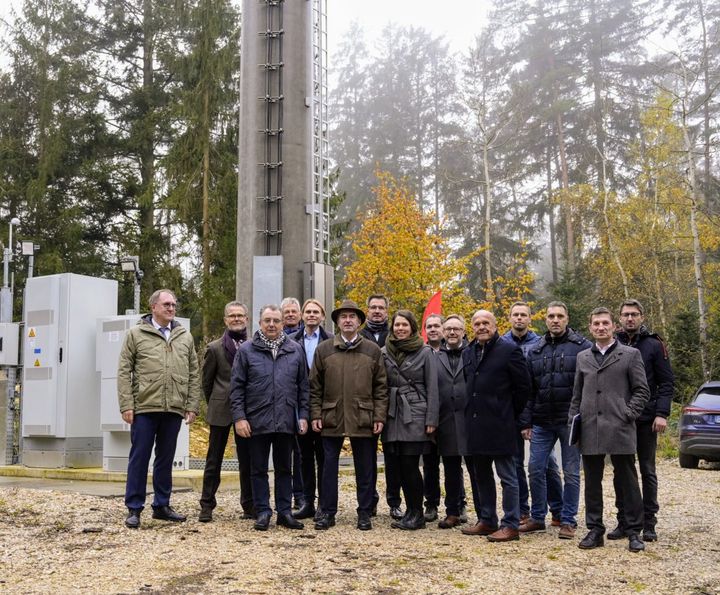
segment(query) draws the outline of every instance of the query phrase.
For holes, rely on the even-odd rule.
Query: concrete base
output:
[[[23,447],[21,455],[22,464],[27,467],[48,468],[91,468],[100,466],[102,462],[102,439],[98,437],[76,438],[48,438],[28,437],[23,439]]]

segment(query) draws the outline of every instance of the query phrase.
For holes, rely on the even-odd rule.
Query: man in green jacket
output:
[[[198,360],[191,334],[175,320],[177,301],[173,291],[161,288],[153,293],[149,301],[151,313],[143,317],[126,335],[119,359],[118,376],[118,393],[120,410],[124,421],[131,425],[131,445],[127,474],[125,502],[129,511],[125,523],[128,528],[139,528],[140,515],[144,507],[149,460],[155,443],[155,457],[153,469],[153,518],[177,522],[185,521],[186,517],[173,510],[169,504],[172,487],[172,466],[178,435],[183,417],[188,425],[193,422],[198,412],[201,395]]]

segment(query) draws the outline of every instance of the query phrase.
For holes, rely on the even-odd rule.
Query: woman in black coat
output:
[[[420,455],[431,453],[434,432],[438,424],[439,409],[438,383],[435,356],[419,335],[417,321],[410,311],[400,310],[392,317],[390,333],[382,350],[386,367],[390,402],[386,424],[383,430],[383,449],[386,457],[396,457],[400,481],[407,505],[407,511],[402,519],[392,523],[391,527],[407,530],[425,528],[425,522],[422,508],[423,494],[423,481],[419,466]]]

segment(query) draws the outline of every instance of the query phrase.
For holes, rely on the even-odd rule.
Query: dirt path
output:
[[[407,533],[391,529],[386,506],[382,506],[373,531],[363,533],[355,529],[353,476],[342,476],[341,509],[336,527],[326,532],[315,532],[309,523],[302,532],[273,527],[265,534],[253,531],[251,521],[238,520],[238,492],[221,492],[215,522],[203,525],[196,521],[198,493],[174,494],[173,506],[192,516],[187,523],[175,525],[152,520],[146,510],[141,531],[130,531],[123,528],[124,510],[121,500],[15,488],[0,488],[0,592],[13,593],[274,593],[447,593],[451,592],[530,593],[720,593],[720,468],[682,469],[673,461],[659,463],[661,513],[658,528],[660,542],[649,544],[645,553],[630,554],[626,542],[608,542],[602,550],[580,551],[576,541],[559,541],[556,528],[507,544],[490,544],[483,538],[466,537],[457,530],[439,530],[434,522],[427,530]],[[610,476],[605,479],[606,525],[614,527]],[[585,534],[582,519],[577,534]]]

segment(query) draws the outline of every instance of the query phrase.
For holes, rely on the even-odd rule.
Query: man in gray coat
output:
[[[208,447],[204,472],[202,493],[200,501],[201,511],[198,520],[202,522],[212,522],[212,513],[217,504],[215,496],[220,484],[222,462],[229,434],[233,426],[229,400],[231,368],[239,345],[247,340],[247,307],[240,302],[232,301],[224,307],[224,321],[226,328],[222,337],[208,344],[205,354],[202,369],[202,383],[204,395],[207,402],[207,413],[206,418],[210,428]],[[233,431],[235,441],[240,482],[240,500],[243,511],[242,518],[249,519],[254,517],[254,511],[250,478],[250,464],[248,439],[242,438]]]
[[[571,426],[575,415],[580,414],[580,432],[579,441],[585,477],[585,494],[586,522],[589,532],[579,545],[582,550],[604,546],[604,538],[602,481],[606,454],[611,457],[616,484],[622,486],[622,499],[630,551],[637,552],[646,548],[638,535],[643,527],[643,505],[635,464],[636,442],[636,421],[650,396],[641,354],[635,349],[621,344],[613,338],[614,323],[611,311],[601,306],[591,312],[589,329],[595,341],[593,347],[577,354],[575,382],[569,412],[569,422]]]

